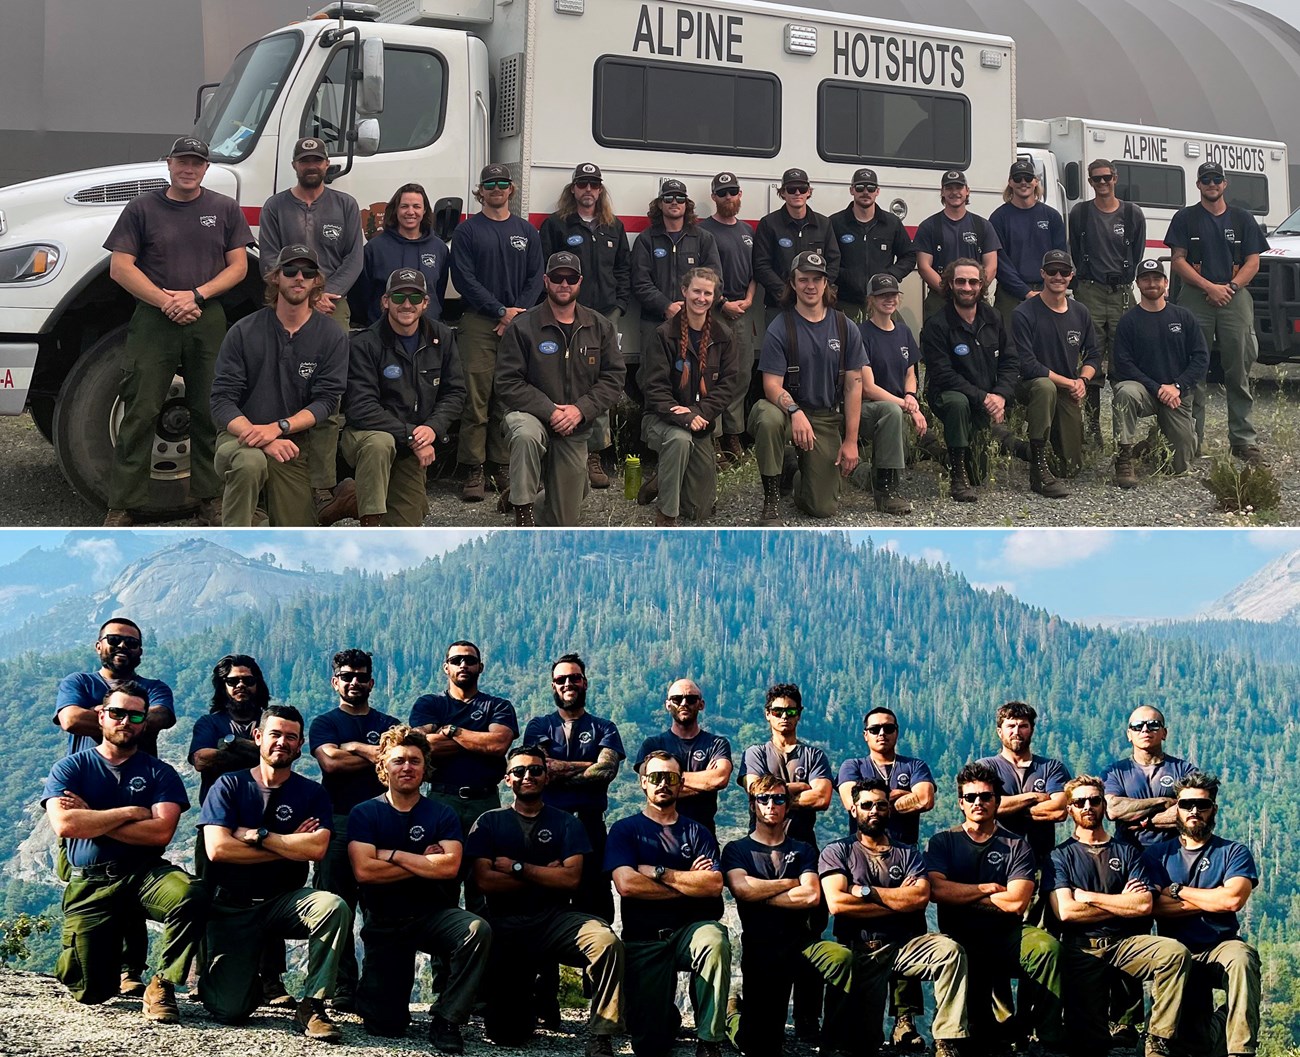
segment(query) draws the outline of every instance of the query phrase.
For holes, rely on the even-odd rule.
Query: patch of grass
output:
[[[1218,458],[1212,463],[1209,475],[1202,482],[1215,498],[1218,509],[1226,512],[1265,515],[1276,510],[1281,501],[1281,491],[1277,479],[1267,467],[1246,465],[1238,467],[1231,458]]]

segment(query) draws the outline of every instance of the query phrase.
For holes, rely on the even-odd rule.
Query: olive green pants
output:
[[[1236,939],[1223,942],[1208,950],[1191,954],[1187,984],[1176,1040],[1188,1053],[1210,1057],[1253,1054],[1257,1053],[1260,1025],[1261,981],[1260,959],[1256,949],[1242,940]],[[1226,991],[1226,1007],[1216,1008],[1214,998],[1215,990]]]
[[[202,932],[207,899],[202,885],[184,871],[161,859],[155,865],[134,870],[112,879],[74,869],[62,901],[64,920],[55,976],[79,1003],[97,1004],[119,994],[124,929],[134,927],[140,916],[163,923],[163,937],[159,973],[172,985],[184,984]]]
[[[312,489],[332,489],[337,485],[337,458],[340,433],[345,420],[337,405],[331,413],[303,437],[303,446],[310,472]],[[340,297],[336,302],[331,316],[340,326],[345,334],[350,333],[350,310],[346,297]]]
[[[407,453],[399,455],[395,438],[387,432],[362,430],[344,427],[340,439],[340,449],[345,460],[354,467],[359,516],[380,515],[382,526],[414,527],[422,525],[427,509],[426,482],[427,470],[414,456]]]
[[[863,399],[859,436],[861,448],[865,448],[867,444],[871,444],[871,466],[877,470],[900,470],[904,468],[906,451],[905,423],[911,420],[904,412],[901,406],[888,401],[875,401]]]
[[[930,407],[943,426],[945,442],[948,448],[972,448],[980,435],[985,433],[991,424],[991,420],[982,405],[975,405],[965,394],[955,390],[939,392]]]
[[[812,517],[827,518],[837,514],[842,477],[835,463],[843,438],[843,416],[835,410],[805,409],[815,435],[813,450],[797,452],[800,480],[794,496],[796,507]],[[754,448],[761,476],[781,475],[785,450],[792,442],[791,416],[766,399],[760,399],[751,408],[747,427],[754,440]]]
[[[1168,1040],[1174,1037],[1182,1009],[1191,956],[1182,944],[1170,939],[1148,935],[1138,935],[1109,941],[1065,938],[1062,942],[1062,966],[1071,983],[1064,996],[1064,1021],[1066,1034],[1074,1051],[1082,1053],[1105,1052],[1109,1044],[1107,968],[1140,981],[1152,983],[1152,1008],[1147,1027],[1148,1035]]]
[[[333,814],[330,839],[325,857],[313,868],[312,885],[315,890],[334,894],[343,900],[354,917],[358,900],[358,890],[348,854],[347,815]],[[358,970],[353,932],[350,928],[339,958],[335,991],[341,994],[354,994],[357,988]]]
[[[1032,441],[1037,440],[1050,441],[1052,450],[1059,461],[1060,472],[1066,476],[1074,476],[1082,468],[1083,434],[1082,405],[1060,390],[1049,378],[1042,377],[1020,382],[1016,390],[1016,399],[1027,407],[1028,438]]]
[[[198,500],[215,498],[222,491],[213,466],[215,431],[209,404],[217,352],[226,332],[226,318],[220,302],[207,302],[198,321],[182,326],[169,320],[160,309],[138,302],[129,324],[125,350],[125,369],[118,393],[124,408],[113,455],[113,465],[108,484],[108,505],[114,509],[139,509],[146,506],[158,417],[166,402],[175,374],[180,373],[185,379],[185,404],[189,413],[190,460],[189,497]]]
[[[674,1002],[677,972],[690,972],[690,990],[698,1041],[721,1042],[726,1038],[726,1014],[731,972],[731,946],[727,928],[718,921],[700,921],[679,929],[663,940],[625,941],[626,1022],[634,1053],[641,1057],[661,1057],[671,1051],[681,1018]]]
[[[1112,414],[1114,437],[1116,445],[1133,445],[1139,441],[1139,419],[1154,416],[1160,431],[1173,449],[1173,468],[1175,473],[1185,473],[1196,451],[1196,430],[1193,414],[1191,394],[1185,394],[1178,408],[1170,408],[1151,395],[1142,383],[1132,380],[1126,380],[1112,384]]]
[[[224,430],[218,436],[215,464],[217,473],[224,482],[222,527],[250,527],[261,494],[265,489],[271,527],[317,525],[307,464],[301,450],[298,456],[283,464],[267,456],[261,449],[245,446],[232,434]]]
[[[503,433],[504,412],[493,392],[497,355],[501,339],[495,332],[495,323],[469,310],[460,320],[457,329],[457,343],[465,376],[466,394],[461,417],[457,459],[463,465],[481,465],[486,461],[503,464],[509,461],[509,453]]]
[[[1012,1043],[1036,1033],[1040,1041],[1050,1044],[1062,1043],[1062,1004],[1061,947],[1059,941],[1043,929],[1022,924],[1003,935],[982,932],[967,934],[954,928],[949,933],[965,950],[968,963],[968,1016],[971,1038],[989,1045]],[[994,995],[1010,996],[1012,979],[1019,980],[1014,1019],[1000,1024],[999,1019],[1011,1012],[1009,1005],[1003,1008]]]
[[[737,354],[737,367],[740,383],[736,396],[722,414],[722,431],[728,434],[740,434],[746,429],[745,403],[752,379],[756,360],[765,333],[764,314],[762,304],[751,304],[750,308],[736,320],[725,320],[731,328],[734,348]]]
[[[1211,306],[1201,292],[1185,284],[1178,296],[1178,304],[1190,311],[1198,323],[1211,350],[1218,348],[1223,371],[1227,407],[1229,444],[1233,448],[1254,445],[1257,441],[1256,429],[1250,420],[1254,400],[1250,386],[1250,372],[1258,358],[1258,345],[1254,327],[1254,301],[1248,290],[1243,287],[1222,309]],[[1205,403],[1205,383],[1197,387],[1193,407],[1199,446],[1204,437]]]
[[[566,437],[554,433],[546,424],[528,412],[510,411],[505,415],[504,426],[510,470],[510,502],[515,505],[537,504],[544,488],[544,500],[535,512],[536,524],[550,526],[573,526],[579,524],[582,504],[588,489],[586,465],[590,428],[582,428]]]
[[[712,429],[696,432],[665,421],[656,415],[648,414],[642,420],[643,435],[650,447],[658,453],[658,509],[664,516],[676,518],[681,514],[701,521],[711,515],[717,493],[717,461],[714,453]]]
[[[1098,386],[1109,376],[1113,368],[1113,348],[1116,329],[1121,318],[1134,305],[1132,285],[1124,285],[1118,290],[1113,290],[1107,285],[1081,279],[1076,283],[1075,298],[1088,309],[1093,325],[1099,349],[1102,356],[1102,369],[1095,381]]]

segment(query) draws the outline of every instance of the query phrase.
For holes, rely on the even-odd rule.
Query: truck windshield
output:
[[[236,57],[230,69],[204,107],[194,132],[195,136],[209,143],[212,161],[238,162],[250,152],[281,89],[301,44],[301,33],[295,31],[270,36],[247,47]]]
[[[1274,230],[1272,234],[1279,235],[1300,235],[1300,209],[1293,213]]]

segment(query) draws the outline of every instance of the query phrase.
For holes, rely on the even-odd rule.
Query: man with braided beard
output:
[[[685,273],[681,286],[685,308],[656,329],[657,346],[647,350],[644,360],[644,395],[647,414],[642,421],[643,438],[659,454],[656,526],[674,526],[680,513],[699,521],[711,515],[716,497],[717,468],[712,442],[714,423],[737,395],[740,387],[737,352],[730,329],[712,312],[722,279],[712,268],[696,267]]]

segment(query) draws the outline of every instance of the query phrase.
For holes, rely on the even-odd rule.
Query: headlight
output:
[[[57,246],[41,244],[0,249],[0,284],[34,282],[51,277],[57,266],[62,253]]]

